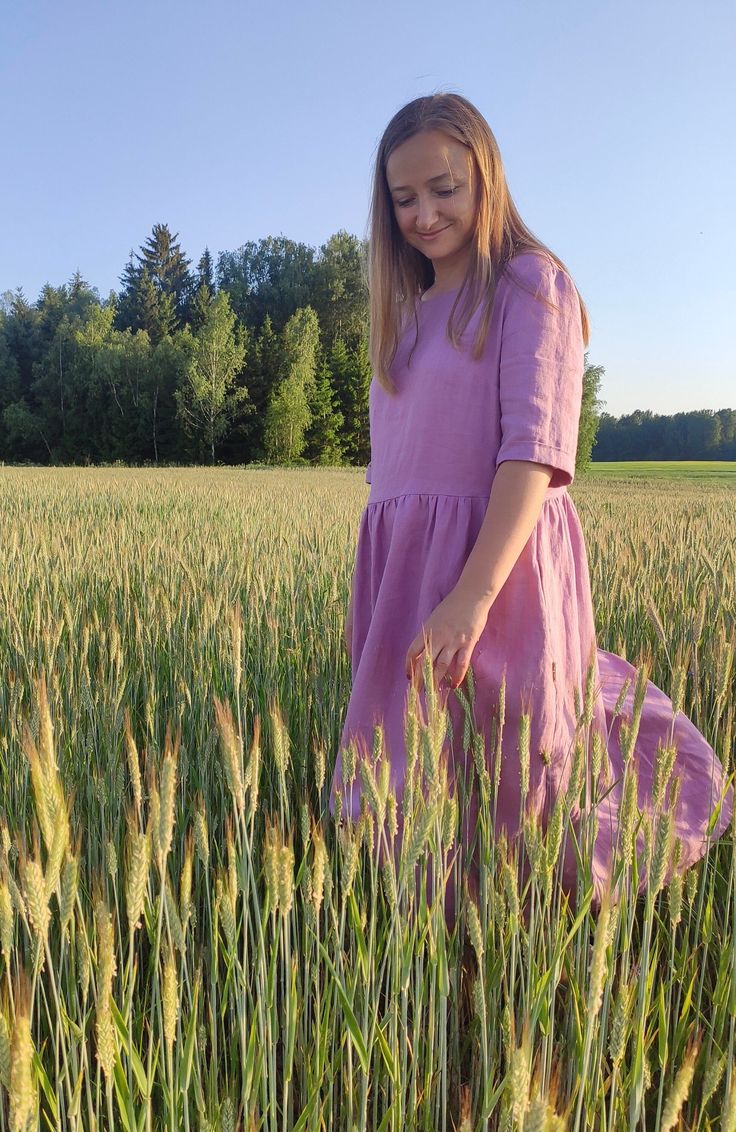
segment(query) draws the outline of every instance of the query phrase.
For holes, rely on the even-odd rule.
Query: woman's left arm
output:
[[[489,611],[531,535],[539,517],[546,492],[554,471],[552,466],[524,460],[507,460],[500,464],[494,475],[488,504],[480,531],[455,588],[466,594],[471,601],[485,605]]]
[[[409,679],[416,673],[420,687],[423,681],[421,657],[425,634],[430,638],[434,677],[438,686],[446,675],[453,686],[458,686],[464,678],[475,646],[485,626],[490,609],[532,533],[540,514],[545,494],[554,470],[552,466],[530,461],[509,459],[502,462],[496,470],[484,519],[473,548],[454,588],[433,611],[413,640],[406,657],[406,674]]]
[[[474,546],[453,589],[433,611],[412,642],[406,657],[407,677],[411,677],[424,648],[425,637],[431,638],[432,666],[437,685],[446,677],[455,687],[464,679],[473,649],[483,631],[491,608],[538,521],[547,487],[568,485],[574,477],[584,372],[584,349],[580,302],[576,288],[565,270],[545,257],[529,253],[515,258],[516,270],[525,286],[512,285],[505,295],[499,369],[500,445],[495,456],[495,470],[484,520]]]

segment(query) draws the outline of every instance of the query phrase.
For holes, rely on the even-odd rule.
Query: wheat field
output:
[[[353,768],[369,799],[358,822],[336,825],[327,808],[332,769],[351,681],[343,630],[358,522],[368,489],[358,469],[1,469],[0,474],[0,1103],[0,1129],[396,1130],[555,1129],[736,1130],[736,860],[731,829],[696,867],[665,882],[673,846],[667,805],[648,816],[630,804],[618,860],[623,899],[594,911],[585,867],[592,828],[584,820],[577,901],[568,903],[555,883],[559,846],[568,834],[570,798],[561,798],[546,832],[529,822],[516,849],[490,834],[494,786],[469,719],[464,741],[473,748],[484,838],[481,896],[465,895],[453,931],[444,922],[440,870],[427,893],[413,881],[432,857],[462,872],[456,849],[462,791],[451,792],[440,753],[446,720],[430,693],[428,719],[406,719],[412,770],[403,803],[390,793],[377,731],[372,760]],[[727,479],[617,482],[588,476],[571,485],[587,544],[599,645],[625,657],[679,703],[733,774],[736,676],[736,485]],[[399,806],[407,816],[399,868],[378,861],[395,831]],[[654,882],[636,900],[638,822]],[[582,702],[579,771],[587,751]],[[518,866],[522,847],[532,865],[525,881]],[[587,775],[578,772],[575,789],[584,802]]]

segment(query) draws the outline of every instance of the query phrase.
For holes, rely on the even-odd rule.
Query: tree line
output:
[[[166,224],[156,224],[138,253],[131,252],[117,291],[112,290],[104,301],[77,271],[68,285],[44,287],[38,301],[29,304],[20,289],[0,296],[0,460],[8,463],[169,465],[186,463],[366,465],[370,458],[368,400],[371,372],[368,350],[368,296],[365,281],[366,243],[341,229],[318,249],[283,237],[269,237],[220,254],[216,266],[207,248],[194,269]],[[598,393],[603,367],[589,365],[586,354],[577,471],[589,464],[599,422]]]
[[[639,410],[617,418],[606,413],[601,414],[592,455],[594,460],[604,461],[654,460],[736,460],[736,410],[726,408],[717,411],[703,410],[664,415]]]

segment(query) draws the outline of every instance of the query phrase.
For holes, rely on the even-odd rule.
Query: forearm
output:
[[[553,471],[551,466],[529,461],[509,460],[501,463],[495,473],[485,516],[478,536],[461,574],[456,587],[469,594],[474,602],[485,605],[489,609],[503,586],[535,527]]]

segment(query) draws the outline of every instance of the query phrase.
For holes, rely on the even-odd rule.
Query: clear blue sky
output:
[[[267,3],[51,0],[3,1],[0,55],[4,174],[0,181],[0,293],[20,287],[35,302],[45,281],[60,286],[78,269],[104,299],[118,283],[131,249],[139,251],[155,223],[167,223],[194,266],[206,245],[213,255],[279,233],[317,247],[340,228],[365,236],[371,167],[382,130],[394,112],[413,96],[452,89],[476,103],[497,137],[512,194],[527,225],[566,262],[588,306],[591,322],[590,361],[605,367],[601,393],[606,411],[618,415],[639,408],[665,413],[736,406],[736,233],[735,229],[736,7],[731,0],[558,0],[461,0],[402,5],[393,0]]]

